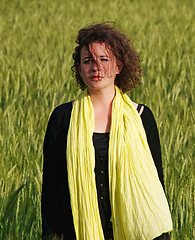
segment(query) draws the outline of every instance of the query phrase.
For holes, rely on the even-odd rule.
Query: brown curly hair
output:
[[[81,29],[78,33],[78,36],[75,42],[79,45],[75,47],[75,51],[72,56],[73,58],[74,64],[71,68],[74,76],[75,76],[78,85],[83,91],[86,87],[86,86],[82,78],[79,73],[80,57],[81,49],[85,46],[89,49],[89,45],[95,42],[105,43],[107,47],[109,47],[114,55],[115,56],[118,67],[122,66],[121,72],[117,75],[115,81],[115,85],[119,87],[120,90],[124,93],[131,90],[141,83],[141,74],[142,72],[140,64],[140,59],[138,54],[133,48],[130,44],[130,39],[127,38],[125,34],[121,33],[114,25],[113,23],[109,22],[103,22],[105,23],[93,24]]]

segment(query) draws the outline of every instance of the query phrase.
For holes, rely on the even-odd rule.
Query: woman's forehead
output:
[[[97,57],[105,56],[108,57],[112,57],[113,55],[113,54],[109,46],[103,42],[94,42],[92,43],[87,46],[82,47],[81,52],[82,57],[83,55],[87,55],[92,57],[96,56]]]

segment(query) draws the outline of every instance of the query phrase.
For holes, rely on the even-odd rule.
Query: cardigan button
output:
[[[104,184],[102,183],[100,185],[102,188]]]
[[[101,200],[105,199],[103,198],[105,197],[101,196]]]
[[[112,229],[111,228],[112,226],[110,225],[112,224],[108,224],[108,228]]]
[[[103,172],[105,171],[101,170],[101,174],[105,173]]]

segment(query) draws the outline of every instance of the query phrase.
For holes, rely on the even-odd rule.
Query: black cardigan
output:
[[[67,136],[71,114],[72,108],[72,102],[60,105],[56,108],[51,115],[47,128],[44,142],[43,153],[44,155],[43,172],[42,197],[41,202],[42,226],[42,234],[43,238],[57,234],[58,237],[64,236],[63,239],[70,240],[76,239],[70,202],[70,197],[68,183],[66,156],[66,152]],[[151,111],[148,107],[144,106],[144,110],[141,116],[142,121],[147,137],[148,142],[160,180],[164,188],[163,174],[160,144],[158,132],[155,120]]]

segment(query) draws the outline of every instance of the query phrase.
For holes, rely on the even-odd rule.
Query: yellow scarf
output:
[[[112,116],[109,143],[109,190],[112,214],[111,219],[113,230],[114,240],[150,240],[160,235],[164,232],[168,232],[172,230],[172,222],[167,201],[154,164],[149,148],[141,119],[128,96],[124,94],[116,87],[116,95],[113,101],[112,108]],[[67,147],[67,160],[68,178],[74,224],[77,240],[104,240],[98,205],[94,167],[95,169],[95,153],[92,138],[94,127],[94,115],[92,103],[86,89],[78,98],[75,102],[72,111],[68,134]]]

